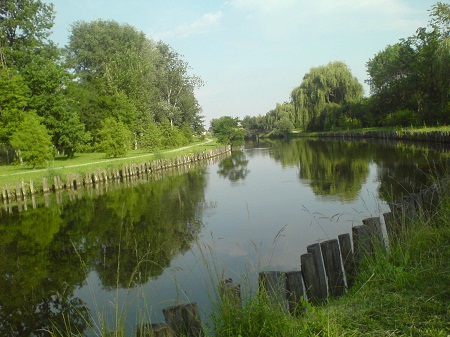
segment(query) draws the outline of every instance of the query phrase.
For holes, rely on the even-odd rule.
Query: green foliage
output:
[[[243,129],[239,127],[239,119],[228,116],[224,116],[217,119],[211,120],[211,128],[215,137],[217,137],[219,143],[228,144],[235,146],[240,145],[244,142],[244,138],[246,133]]]
[[[153,151],[158,149],[161,148],[162,144],[161,133],[158,127],[155,122],[151,122],[146,124],[144,131],[143,129],[143,134],[141,138],[141,146],[146,149]]]
[[[118,157],[125,156],[127,152],[130,148],[131,142],[131,133],[129,129],[122,123],[113,118],[106,118],[101,129],[99,135],[100,138],[99,149],[105,153],[107,157]]]
[[[20,151],[20,156],[24,162],[34,167],[45,164],[45,163],[53,158],[53,151],[51,139],[45,126],[40,123],[40,119],[30,112],[25,118],[11,138],[11,145],[15,148]]]
[[[402,126],[406,127],[411,126],[417,126],[419,123],[419,119],[416,113],[408,109],[403,109],[405,110],[399,110],[387,115],[382,121],[382,125],[387,126]]]
[[[197,116],[199,115],[200,109],[194,95],[194,89],[201,87],[204,82],[197,76],[188,75],[189,67],[188,63],[181,58],[170,46],[160,41],[156,46],[158,52],[158,56],[156,62],[157,72],[156,72],[159,101],[155,120],[162,123],[165,119],[169,120],[171,125],[175,125],[180,127],[184,124],[189,124],[199,131]]]
[[[187,125],[200,132],[202,128],[201,124],[200,109],[194,95],[194,89],[203,84],[199,78],[188,74],[189,66],[180,56],[167,45],[161,42],[155,43],[147,38],[145,34],[128,25],[122,25],[112,21],[97,20],[92,22],[78,22],[73,25],[68,47],[67,66],[73,69],[78,80],[78,87],[72,88],[81,106],[80,118],[93,137],[93,142],[96,142],[99,126],[97,120],[112,117],[119,118],[138,139],[146,133],[147,124],[155,122],[159,125],[168,120],[171,126],[181,127]],[[181,142],[172,136],[168,143],[175,144]]]
[[[30,93],[29,89],[24,80],[15,70],[5,67],[0,67],[0,105],[1,109],[0,120],[0,142],[5,143],[9,143],[11,136],[17,129],[19,125],[23,120],[25,113],[24,111],[28,104]]]
[[[287,137],[290,132],[294,129],[294,125],[292,121],[285,117],[276,122],[275,125],[274,133],[281,136]]]
[[[449,36],[450,28],[450,5],[439,2],[430,9],[430,29],[420,27],[414,35],[402,40],[398,43],[387,47],[367,63],[369,78],[368,82],[371,88],[373,107],[380,123],[386,120],[397,119],[395,115],[399,111],[411,110],[416,116],[414,124],[445,124],[450,122],[448,111],[450,84],[448,80],[450,76],[450,40]]]
[[[47,39],[51,32],[50,30],[53,25],[54,16],[53,5],[46,4],[39,0],[3,0],[1,4],[0,13],[0,53],[2,65],[21,67],[29,62],[28,56],[29,52],[41,47],[47,43]]]
[[[363,90],[362,86],[351,73],[350,69],[343,62],[333,62],[325,66],[313,68],[304,77],[301,85],[292,91],[291,96],[293,102],[295,106],[295,111],[299,127],[304,130],[325,130],[337,125],[338,115],[341,111],[351,103],[357,102],[362,99]]]

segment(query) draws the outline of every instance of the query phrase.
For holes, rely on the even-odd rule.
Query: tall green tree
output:
[[[367,67],[372,97],[372,105],[378,118],[378,124],[388,124],[392,120],[402,125],[421,124],[450,123],[450,109],[449,105],[450,91],[450,5],[439,2],[430,9],[430,24],[428,28],[420,27],[413,36],[407,38],[392,46],[388,46],[382,51],[377,54],[367,63]]]
[[[291,98],[294,105],[297,123],[302,129],[319,130],[323,130],[335,125],[339,113],[345,113],[347,105],[362,99],[363,91],[362,85],[358,81],[352,74],[349,68],[343,62],[332,62],[327,65],[310,69],[310,72],[305,75],[300,86],[294,89],[291,94]]]
[[[102,119],[110,117],[119,118],[133,133],[137,140],[142,133],[146,123],[154,120],[154,110],[157,103],[157,91],[155,83],[155,60],[158,54],[154,43],[146,37],[144,33],[129,25],[122,25],[114,21],[97,20],[92,22],[79,21],[73,24],[67,48],[67,67],[73,70],[80,86],[77,97],[82,107],[81,119],[86,125],[88,130],[92,133],[94,143],[99,129],[99,124],[94,120],[98,117]],[[121,107],[117,109],[111,109],[117,104]]]
[[[160,41],[157,45],[159,53],[157,64],[157,86],[159,90],[159,97],[158,112],[156,118],[158,122],[168,118],[171,125],[175,125],[179,126],[186,124],[199,131],[201,117],[199,115],[201,110],[195,97],[194,90],[202,86],[203,82],[200,77],[189,74],[190,67],[187,62],[183,60],[181,56],[168,45]]]
[[[77,140],[82,138],[84,131],[84,127],[78,118],[76,110],[68,109],[68,99],[66,89],[71,79],[70,76],[61,64],[62,52],[48,38],[53,25],[54,15],[53,6],[46,4],[39,0],[2,0],[0,10],[0,48],[3,67],[11,68],[11,72],[17,71],[29,89],[29,96],[25,110],[34,111],[43,118],[45,125],[52,137],[53,145],[61,152],[71,155],[76,151]]]

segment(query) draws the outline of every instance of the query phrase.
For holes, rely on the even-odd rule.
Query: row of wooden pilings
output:
[[[2,202],[7,205],[13,202],[21,203],[26,202],[27,196],[33,196],[39,193],[44,194],[66,190],[77,190],[83,187],[95,186],[101,184],[106,184],[111,181],[123,181],[137,177],[137,178],[160,171],[199,162],[208,159],[216,157],[231,151],[231,146],[226,146],[198,153],[190,153],[172,158],[162,159],[155,160],[138,164],[125,164],[120,167],[98,169],[93,171],[87,171],[83,174],[78,173],[68,174],[66,180],[57,175],[53,177],[53,181],[49,182],[47,178],[43,178],[42,183],[42,188],[39,189],[35,188],[34,180],[30,180],[28,184],[23,180],[14,184],[14,187],[5,186],[2,188],[1,195]]]
[[[378,217],[367,218],[359,225],[352,228],[352,232],[340,235],[335,239],[309,245],[306,253],[300,255],[300,269],[286,272],[274,271],[259,272],[259,290],[265,293],[273,304],[287,313],[298,315],[308,309],[306,303],[319,304],[328,298],[340,296],[346,293],[348,288],[352,286],[356,275],[357,267],[361,260],[368,256],[374,256],[379,249],[388,249],[389,243],[394,241],[403,227],[422,217],[430,217],[438,203],[444,187],[448,189],[449,179],[445,179],[419,193],[405,196],[402,200],[390,203],[391,212],[383,214],[383,220]],[[174,305],[163,310],[166,323],[146,324],[137,327],[136,333],[137,337],[193,337],[204,336],[199,316],[199,310],[196,303]],[[234,283],[231,278],[220,281],[219,287],[222,303],[232,304],[238,308],[242,306],[240,284]]]
[[[443,143],[450,144],[450,132],[446,131],[433,131],[427,132],[413,131],[415,132],[407,131],[354,131],[356,132],[349,131],[346,132],[333,132],[319,133],[318,136],[322,138],[329,137],[344,139],[359,139],[363,138],[370,139],[395,140],[417,141],[424,142],[428,142]]]

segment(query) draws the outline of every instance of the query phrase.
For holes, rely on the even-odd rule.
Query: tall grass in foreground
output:
[[[437,209],[429,219],[423,218],[413,223],[405,224],[396,238],[390,241],[389,250],[380,250],[371,258],[366,258],[360,263],[355,284],[344,297],[331,299],[325,305],[314,307],[309,306],[304,315],[297,317],[291,317],[281,308],[273,305],[264,292],[248,300],[241,308],[228,300],[222,301],[213,319],[215,330],[215,336],[229,337],[234,336],[248,337],[281,336],[437,336],[449,337],[450,333],[450,195],[449,186],[444,186],[444,194]]]

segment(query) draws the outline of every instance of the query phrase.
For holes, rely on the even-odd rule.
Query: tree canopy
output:
[[[69,157],[80,151],[91,151],[104,148],[98,145],[105,140],[102,131],[105,120],[114,120],[124,126],[132,136],[132,148],[145,148],[149,141],[148,129],[156,128],[152,142],[159,143],[155,137],[164,133],[166,122],[170,124],[171,132],[183,135],[181,143],[204,130],[200,107],[193,91],[202,84],[201,78],[192,74],[188,63],[165,42],[154,42],[142,32],[127,24],[120,24],[114,21],[98,20],[90,22],[79,21],[72,24],[67,47],[59,48],[49,39],[55,18],[54,7],[39,0],[1,0],[0,12],[0,145],[11,145],[12,135],[31,112],[40,116],[56,151]]]
[[[327,65],[309,69],[311,71],[305,75],[301,84],[292,91],[291,96],[292,101],[295,107],[295,111],[300,127],[304,130],[326,130],[338,125],[339,116],[346,113],[351,103],[355,103],[362,99],[363,93],[362,85],[358,81],[352,74],[349,68],[342,62],[332,62]]]

